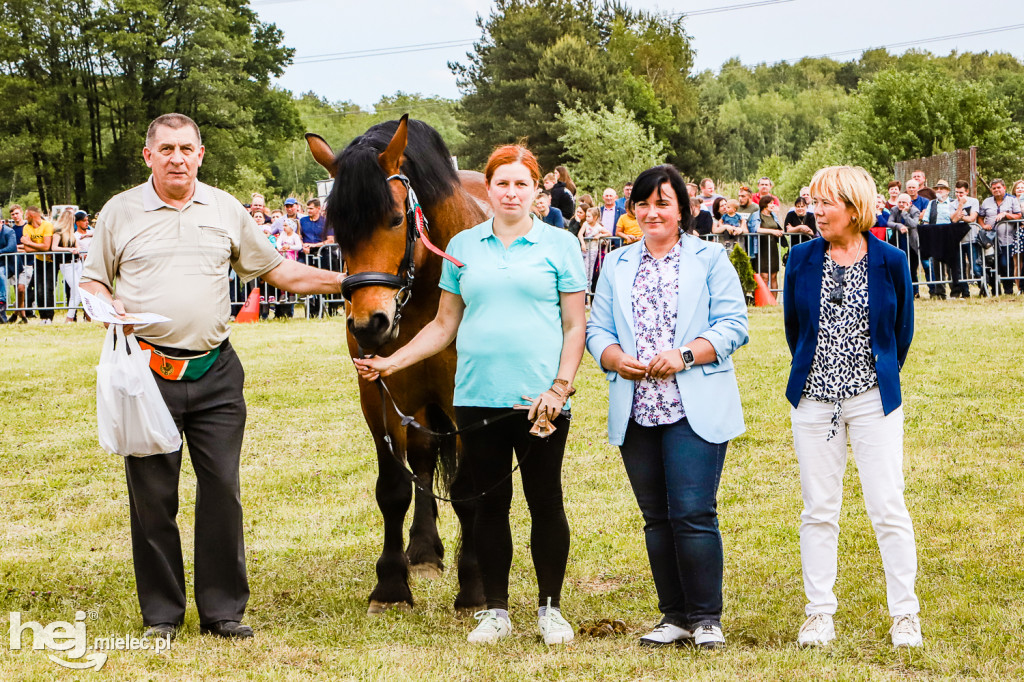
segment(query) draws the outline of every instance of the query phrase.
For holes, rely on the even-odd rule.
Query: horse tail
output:
[[[447,496],[454,480],[457,468],[457,440],[455,436],[436,438],[438,447],[434,470],[435,483],[441,494]],[[440,406],[432,404],[427,407],[427,415],[432,430],[442,432],[454,431],[456,427],[454,423]]]

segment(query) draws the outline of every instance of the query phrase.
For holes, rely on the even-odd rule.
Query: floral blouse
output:
[[[826,440],[830,440],[838,434],[843,400],[859,395],[878,385],[878,380],[872,354],[869,323],[867,256],[846,267],[840,286],[836,262],[826,255],[820,295],[819,329],[816,348],[810,371],[803,390],[803,396],[816,401],[834,403],[832,428]],[[832,303],[833,290],[842,289],[843,303]]]
[[[648,363],[659,353],[673,348],[678,311],[679,266],[681,245],[678,243],[660,260],[653,257],[644,245],[640,265],[631,290],[634,327],[638,361]],[[674,376],[663,380],[646,377],[636,382],[631,417],[641,426],[652,426],[675,423],[686,416]]]

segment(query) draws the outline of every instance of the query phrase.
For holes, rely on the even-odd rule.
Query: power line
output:
[[[298,65],[366,58],[454,48],[472,45],[476,41],[469,39],[463,39],[428,43],[399,45],[385,48],[378,48],[296,57],[293,64]],[[758,0],[756,1],[720,7],[676,13],[667,16],[700,16],[793,2],[796,0]],[[294,2],[302,0],[250,0],[255,4],[273,4],[281,2]]]
[[[809,57],[801,57],[800,59],[808,58],[813,59],[860,53],[875,49],[888,49],[913,46],[953,39],[977,36],[1022,29],[1024,24],[1017,24],[1008,26],[996,27],[967,32],[960,32],[953,34],[896,43],[886,45],[828,53]]]
[[[675,12],[667,15],[671,17],[685,16],[689,17],[706,15],[739,10],[793,2],[795,0],[759,0],[759,1],[743,3],[739,4],[699,10]]]
[[[403,45],[381,48],[374,48],[316,55],[312,55],[296,58],[295,63],[315,63],[321,61],[329,61],[374,56],[381,56],[409,52],[462,46],[472,44],[473,40],[454,40],[449,41]]]

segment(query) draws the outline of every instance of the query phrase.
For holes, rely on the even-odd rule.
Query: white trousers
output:
[[[68,286],[70,291],[68,299],[68,308],[67,317],[70,318],[74,316],[77,309],[81,306],[80,295],[78,290],[80,278],[83,268],[83,264],[79,259],[73,262],[60,265],[60,269],[64,277],[64,281]]]
[[[904,500],[903,453],[903,411],[901,407],[884,416],[879,390],[875,389],[844,401],[839,433],[832,441],[827,441],[834,405],[802,398],[798,407],[791,410],[794,445],[799,465],[804,508],[801,516],[800,539],[804,586],[807,599],[806,614],[822,613],[835,614],[838,604],[833,588],[836,580],[839,526],[844,474],[847,461],[846,435],[847,431],[860,478],[866,509],[874,529],[885,572],[888,606],[891,616],[918,613],[920,607],[914,588],[917,569],[916,543],[911,520]]]

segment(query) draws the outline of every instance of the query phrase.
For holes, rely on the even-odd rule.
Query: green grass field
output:
[[[793,644],[804,606],[798,549],[799,483],[783,391],[789,363],[779,308],[751,312],[751,342],[735,356],[749,430],[730,445],[719,500],[726,556],[724,627],[730,647],[721,653],[640,649],[635,639],[658,618],[636,506],[616,450],[605,441],[606,382],[589,356],[584,358],[563,476],[573,540],[562,608],[570,621],[622,617],[631,633],[610,639],[579,638],[567,647],[547,649],[535,635],[535,585],[527,549],[528,517],[518,487],[512,515],[516,549],[511,588],[515,636],[487,649],[469,646],[464,637],[475,621],[456,620],[451,607],[456,587],[452,570],[435,582],[415,581],[415,612],[368,618],[365,613],[382,526],[372,494],[376,460],[359,410],[354,371],[343,348],[343,320],[274,322],[233,327],[232,339],[246,367],[249,419],[241,472],[252,595],[246,620],[257,629],[257,638],[238,644],[200,635],[193,606],[182,633],[168,652],[113,651],[101,672],[64,670],[27,643],[17,652],[8,647],[6,611],[21,611],[22,621],[72,621],[76,610],[89,611],[88,638],[141,633],[130,554],[127,497],[121,459],[101,452],[95,437],[94,370],[104,332],[96,324],[0,327],[0,508],[0,680],[64,678],[155,679],[701,679],[787,680],[925,678],[1024,679],[1024,409],[1024,304],[1010,299],[918,304],[917,336],[904,372],[907,497],[917,532],[925,648],[897,653],[889,645],[882,566],[864,507],[854,464],[848,468],[840,550],[838,640],[826,651],[803,651]],[[187,552],[192,543],[194,476],[187,463],[182,474],[180,523]],[[449,506],[441,509],[442,535],[451,554],[455,548],[456,522]]]

